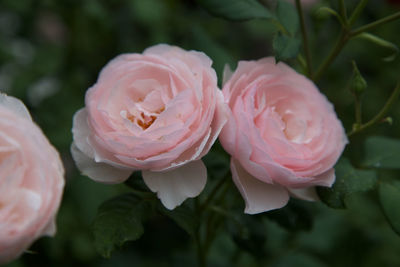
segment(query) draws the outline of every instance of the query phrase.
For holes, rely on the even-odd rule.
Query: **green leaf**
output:
[[[262,219],[261,221],[262,216],[251,216],[242,214],[239,216],[237,216],[235,221],[229,220],[227,221],[227,225],[228,231],[232,239],[239,249],[246,251],[251,254],[258,258],[262,257],[264,254],[264,246],[266,239],[266,233],[264,225]]]
[[[310,213],[302,203],[293,199],[291,199],[289,203],[283,208],[275,210],[270,211],[264,214],[270,219],[274,221],[284,228],[292,232],[297,231],[304,230],[306,231],[311,230],[313,224],[312,217]]]
[[[288,59],[295,58],[298,54],[300,50],[301,41],[299,39],[292,37],[287,36],[280,33],[277,33],[273,41],[273,48],[275,56],[277,62]]]
[[[195,235],[195,231],[198,224],[197,216],[196,215],[192,209],[184,204],[184,205],[179,206],[173,210],[167,210],[164,206],[160,205],[159,204],[159,209],[161,213],[167,216],[173,220],[173,221],[190,235],[193,236]]]
[[[392,228],[396,233],[400,235],[400,211],[399,207],[400,199],[400,183],[392,184],[382,182],[379,186],[379,199],[384,213],[388,221]]]
[[[198,0],[198,3],[206,9],[212,14],[218,17],[221,17],[229,20],[233,20],[240,21],[253,19],[258,18],[267,19],[275,17],[270,11],[256,0]]]
[[[352,194],[356,193],[363,192],[373,189],[376,184],[377,179],[376,172],[372,170],[365,170],[355,169],[351,164],[347,158],[341,158],[335,167],[336,180],[332,188],[321,187],[317,187],[317,191],[319,196],[324,203],[333,208],[346,208],[345,201],[346,197]]]
[[[294,36],[297,32],[299,29],[299,19],[297,11],[295,7],[292,3],[286,2],[288,1],[279,0],[277,5],[276,14],[277,12],[277,17],[280,22],[290,34]]]
[[[381,168],[396,169],[400,169],[400,140],[386,137],[375,136],[367,138],[365,145],[365,156],[364,165],[368,167]]]
[[[93,224],[92,229],[94,235],[95,249],[104,257],[109,258],[112,252],[115,248],[120,247],[127,241],[131,241],[139,239],[142,235],[144,231],[142,223],[148,215],[148,213],[151,209],[151,203],[140,199],[132,194],[124,194],[107,201],[102,204],[99,208]]]

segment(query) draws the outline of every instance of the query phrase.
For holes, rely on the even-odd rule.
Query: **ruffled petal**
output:
[[[98,182],[106,183],[110,184],[121,183],[125,181],[132,174],[133,170],[129,169],[123,169],[117,168],[105,163],[95,162],[95,160],[89,157],[84,153],[76,146],[74,141],[71,146],[71,153],[74,160],[78,168],[81,172],[83,174]]]
[[[88,142],[88,136],[90,136],[91,132],[87,122],[87,118],[88,114],[87,113],[86,108],[82,108],[75,113],[73,119],[73,125],[72,129],[73,139],[75,144],[77,148],[87,156],[91,158],[94,158],[94,154],[95,154],[93,149]]]
[[[32,119],[29,112],[23,103],[23,102],[16,98],[9,96],[5,95],[7,94],[0,93],[0,105],[13,112],[17,115],[21,117],[28,118],[26,119],[32,120]]]
[[[291,195],[296,198],[309,201],[319,201],[319,198],[316,192],[316,191],[315,187],[309,187],[305,188],[287,188]]]
[[[184,200],[198,196],[204,188],[207,180],[207,170],[204,164],[200,159],[186,164],[179,168],[168,171],[162,172],[142,171],[142,174],[144,181],[151,191],[156,192],[158,197],[166,208],[171,210],[182,204]]]
[[[283,187],[278,185],[270,184],[262,182],[247,172],[237,161],[232,158],[231,161],[231,165],[232,177],[235,184],[239,190],[246,203],[245,213],[250,214],[255,214],[264,212],[275,209],[281,208],[286,205],[289,199],[289,195],[287,190]]]

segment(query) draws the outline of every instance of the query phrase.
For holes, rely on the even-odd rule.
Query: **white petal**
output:
[[[334,168],[332,168],[327,171],[319,175],[314,177],[316,181],[315,184],[318,185],[322,186],[331,187],[335,181],[336,175],[335,177],[335,172]]]
[[[43,235],[49,236],[51,237],[55,235],[56,231],[56,225],[55,218],[51,219],[47,226],[45,228],[43,232]]]
[[[87,112],[85,108],[82,108],[75,113],[73,119],[73,125],[72,130],[73,138],[74,142],[78,149],[84,153],[87,157],[94,158],[94,150],[90,145],[88,142],[88,136],[91,134],[90,129],[87,122]]]
[[[93,159],[89,157],[79,150],[74,141],[71,146],[71,153],[74,160],[77,166],[81,173],[98,182],[112,184],[124,182],[132,174],[133,170],[127,169],[123,169],[117,168],[105,163],[97,163]]]
[[[222,86],[225,85],[228,80],[232,77],[233,73],[232,69],[230,68],[229,64],[225,64],[223,71],[223,79]]]
[[[144,181],[151,191],[156,192],[158,197],[166,208],[171,210],[182,204],[184,200],[198,196],[204,188],[207,180],[207,170],[204,164],[200,159],[186,164],[181,167],[169,171],[161,172],[143,171],[142,174]]]
[[[319,198],[316,192],[316,191],[315,187],[309,187],[305,188],[287,188],[291,195],[299,199],[310,201],[319,201]]]
[[[281,208],[286,205],[289,199],[289,195],[287,191],[283,186],[265,183],[259,180],[247,172],[237,161],[232,158],[231,161],[231,165],[232,177],[235,184],[239,190],[246,203],[245,213],[250,214],[255,214],[275,209]]]
[[[13,112],[19,116],[32,120],[32,119],[29,112],[23,102],[18,99],[14,97],[8,96],[6,94],[0,93],[0,106],[4,106],[5,107],[9,110]]]

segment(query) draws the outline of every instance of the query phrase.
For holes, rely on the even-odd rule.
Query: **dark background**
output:
[[[264,20],[255,20],[247,22],[230,22],[213,17],[192,0],[57,0],[0,0],[0,90],[23,100],[53,145],[60,151],[66,170],[66,186],[63,201],[57,218],[58,232],[54,238],[45,237],[39,240],[19,259],[8,265],[13,267],[52,266],[195,266],[194,246],[190,237],[171,220],[161,216],[153,217],[145,226],[145,233],[140,240],[127,243],[109,259],[102,259],[94,248],[91,225],[99,205],[105,200],[129,189],[123,185],[108,186],[96,183],[78,173],[70,156],[72,115],[84,105],[84,92],[94,83],[101,68],[111,59],[121,53],[142,52],[145,48],[160,43],[175,44],[186,49],[203,51],[213,59],[215,68],[220,79],[225,62],[234,67],[238,60],[256,59],[272,55],[271,44],[274,27]],[[254,216],[242,216],[248,230],[244,235],[237,236],[229,223],[222,228],[210,252],[209,263],[213,266],[400,266],[400,240],[387,223],[376,200],[376,191],[353,196],[347,200],[348,210],[333,210],[320,203],[294,201],[282,211]],[[347,89],[351,75],[351,60],[355,60],[368,85],[363,101],[363,117],[365,121],[377,113],[399,80],[400,59],[388,63],[382,60],[390,51],[362,40],[352,40],[322,78],[318,85],[334,105],[339,117],[349,131],[354,120],[353,97]],[[318,65],[328,53],[339,31],[338,23],[332,18],[322,18],[316,15],[315,7],[305,12],[310,35],[314,67]],[[388,2],[375,0],[370,2],[358,22],[358,26],[399,11],[399,7]],[[397,103],[392,111],[393,125],[381,124],[365,134],[400,137],[400,107]],[[377,28],[372,32],[396,44],[400,44],[400,20]],[[208,164],[211,181],[221,168],[227,168],[226,162],[227,156],[214,150],[205,159]],[[345,152],[355,164],[361,160],[363,135],[355,139]],[[231,197],[238,214],[243,212],[243,200],[232,186]],[[397,172],[381,171],[379,176],[397,176]],[[276,223],[278,216],[286,216],[288,224]],[[356,1],[345,1],[351,11]],[[321,1],[320,5],[329,5],[329,1]],[[217,158],[222,164],[214,164]],[[288,61],[293,67],[297,63]]]

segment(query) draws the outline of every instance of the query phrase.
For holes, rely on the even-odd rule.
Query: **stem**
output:
[[[313,74],[311,60],[311,55],[309,46],[307,33],[305,25],[305,22],[303,14],[302,6],[300,0],[296,0],[296,5],[297,11],[299,15],[300,22],[303,40],[303,46],[307,64],[307,69],[309,77],[312,79]]]
[[[314,76],[314,82],[317,82],[321,77],[323,73],[327,68],[334,60],[340,52],[349,39],[350,38],[349,34],[346,30],[342,29],[342,31],[335,45],[326,59],[320,66]]]
[[[223,177],[225,178],[220,179],[217,184],[213,189],[208,197],[205,201],[200,207],[201,212],[202,211],[205,210],[210,203],[212,201],[216,194],[224,183],[228,180],[228,177]]]
[[[352,31],[351,30],[350,36],[353,37],[357,35],[366,31],[368,31],[376,27],[395,20],[400,18],[400,12],[397,12],[397,13],[390,15],[386,17],[360,27]]]
[[[215,238],[215,233],[217,230],[219,226],[223,221],[221,217],[218,218],[217,216],[215,225],[211,225],[211,220],[215,218],[214,215],[216,213],[212,213],[210,216],[209,224],[208,225],[206,238],[205,243],[205,251],[207,252],[212,243]],[[221,203],[224,208],[225,201],[224,200],[229,187],[229,185],[228,183],[224,183],[224,187],[222,192],[217,200],[217,203]],[[222,208],[219,209],[223,210]]]
[[[355,113],[356,125],[360,126],[361,125],[362,125],[361,107],[361,102],[359,98],[357,97],[355,97]]]
[[[365,130],[366,129],[376,125],[377,124],[381,122],[381,121],[386,115],[395,102],[400,93],[400,83],[398,83],[396,87],[393,91],[391,95],[386,103],[379,113],[369,121],[368,122],[353,130],[346,135],[350,137]]]
[[[199,223],[196,228],[195,235],[195,239],[197,247],[197,255],[198,259],[199,267],[205,267],[206,265],[206,257],[203,245],[202,246],[201,233],[201,224]],[[202,215],[202,211],[198,202],[198,201],[197,197],[195,201],[195,206],[197,213],[199,217],[199,222],[201,222]]]
[[[353,25],[360,15],[364,9],[366,5],[368,2],[368,0],[361,0],[356,7],[349,19],[348,22],[350,26]]]
[[[339,7],[341,16],[345,26],[347,27],[348,23],[347,16],[347,12],[344,0],[338,0],[339,2]]]
[[[205,267],[207,263],[206,261],[208,249],[214,237],[212,230],[215,230],[211,225],[214,216],[210,216],[205,226],[205,231],[206,237],[205,235],[205,240],[202,240],[201,235],[201,223],[198,224],[195,234],[195,239],[197,246],[197,252],[199,267]],[[229,181],[230,172],[228,172],[227,175],[220,179],[206,199],[203,204],[199,204],[198,198],[196,198],[195,205],[195,209],[198,216],[198,221],[202,223],[204,217],[204,213],[208,208],[210,204],[221,189],[222,186],[225,185],[223,192],[221,196],[225,196],[225,194],[227,189],[227,185],[226,181]],[[218,203],[222,201],[221,197],[217,199]]]

